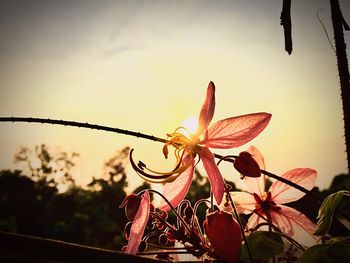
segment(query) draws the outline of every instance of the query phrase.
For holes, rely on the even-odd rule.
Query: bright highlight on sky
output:
[[[331,23],[329,0],[292,1],[292,14],[294,50],[290,57],[284,50],[283,30],[280,24],[281,1],[55,1],[2,1],[0,8],[0,116],[38,117],[80,121],[138,131],[163,138],[180,126],[187,126],[191,116],[198,116],[209,81],[216,83],[216,108],[213,121],[237,115],[258,112],[270,112],[273,118],[267,128],[251,143],[263,153],[268,170],[279,175],[293,168],[308,167],[316,169],[319,175],[316,185],[327,189],[334,175],[346,172],[346,164],[339,82],[335,56],[317,16],[317,10],[331,38],[333,33]],[[44,143],[56,150],[76,151],[81,154],[76,173],[77,182],[86,183],[94,176],[100,176],[104,162],[125,146],[135,148],[135,159],[140,159],[158,170],[173,167],[162,156],[162,144],[112,133],[67,127],[34,124],[0,123],[0,169],[14,169],[13,156],[21,145],[31,147]],[[230,164],[224,164],[220,167],[225,178],[235,181],[242,188],[239,177]],[[340,2],[345,19],[350,23],[350,3],[344,0]],[[131,186],[137,186],[141,181],[129,167],[129,179]],[[238,149],[215,152],[221,154],[236,154],[249,147],[249,144]],[[350,46],[350,33],[346,32],[346,43]]]

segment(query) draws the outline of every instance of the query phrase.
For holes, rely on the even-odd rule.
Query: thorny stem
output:
[[[157,142],[166,143],[168,140],[154,136],[138,132],[122,129],[105,126],[94,124],[72,121],[61,120],[53,119],[37,118],[27,117],[0,117],[0,122],[25,122],[32,123],[51,124],[56,125],[69,126],[81,128],[86,128],[105,131],[110,132],[122,134],[154,141]],[[270,177],[280,181],[293,187],[304,193],[309,194],[316,200],[319,202],[321,201],[319,197],[310,191],[305,188],[286,179],[264,170],[261,170],[261,174],[262,173]],[[224,156],[214,153],[214,157],[220,159],[220,161],[225,161],[229,162],[234,163],[234,159],[238,156],[233,155],[231,156]],[[341,213],[348,221],[350,218]]]
[[[26,117],[0,117],[0,122],[17,122],[40,123],[45,124],[43,123],[51,124],[76,127],[83,128],[87,128],[117,133],[136,137],[150,140],[163,143],[168,141],[165,139],[142,133],[133,131],[105,126],[80,122],[73,121],[69,121],[53,119],[38,118]],[[321,201],[318,196],[314,194],[310,191],[305,188],[286,179],[264,170],[261,170],[261,173],[287,184],[311,196],[319,202]],[[228,156],[224,156],[214,153],[214,157],[220,159],[219,162],[224,161],[234,163],[234,159],[238,156],[232,155]],[[341,211],[337,210],[343,216],[349,221],[349,217],[345,216]]]
[[[105,131],[110,132],[133,136],[136,137],[151,140],[158,142],[166,143],[168,141],[167,140],[153,136],[138,132],[122,129],[105,126],[80,122],[73,121],[69,121],[53,119],[38,118],[24,117],[0,117],[0,122],[21,122],[49,124],[53,124],[57,125],[77,127],[82,128],[86,128]]]
[[[105,126],[80,122],[73,121],[69,121],[53,119],[38,118],[26,117],[0,117],[0,122],[22,122],[48,124],[77,127],[80,128],[86,128],[105,131],[110,132],[122,134],[154,141],[164,143],[166,143],[168,140],[154,136],[138,132],[122,129]],[[272,178],[276,179],[293,187],[305,193],[312,193],[306,189],[286,179],[280,177],[267,171],[261,170],[262,173]],[[214,157],[225,161],[233,163],[236,157],[235,155],[229,156],[224,157],[224,156],[218,154],[214,154]]]
[[[347,159],[348,173],[350,173],[350,79],[348,63],[346,48],[344,37],[343,28],[346,30],[350,30],[350,28],[346,22],[342,14],[338,0],[330,0],[331,10],[332,23],[334,32],[334,36],[336,52],[337,63],[339,75],[341,96],[343,109],[344,121],[345,144],[346,148]]]

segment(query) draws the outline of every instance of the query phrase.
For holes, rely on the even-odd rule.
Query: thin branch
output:
[[[22,122],[35,123],[48,124],[86,128],[105,131],[110,132],[127,135],[154,141],[164,143],[168,141],[165,139],[142,133],[128,130],[111,127],[94,124],[85,123],[81,122],[71,121],[52,119],[39,118],[25,117],[0,117],[0,122]],[[270,172],[264,170],[260,170],[263,174],[287,184],[307,194],[310,194],[313,198],[319,202],[321,202],[320,198],[305,188],[288,180]],[[224,156],[214,153],[214,157],[221,160],[218,162],[224,161],[234,163],[234,159],[238,156],[233,155],[228,156]]]
[[[241,220],[234,202],[230,194],[229,189],[225,181],[225,187],[226,195],[228,196],[229,200],[234,212],[234,214],[240,227],[241,232],[242,236],[243,239],[246,246],[247,251],[250,262],[252,263],[254,262],[253,259],[252,254],[250,250],[250,245],[249,245],[245,234],[244,227]]]
[[[39,258],[43,258],[71,262],[134,262],[138,263],[147,262],[160,262],[157,260],[132,255],[121,252],[74,244],[66,242],[43,238],[20,234],[9,233],[0,231],[0,249],[10,252],[34,256]]]
[[[82,128],[86,128],[100,130],[105,131],[127,135],[159,142],[166,143],[168,140],[161,138],[138,132],[132,131],[100,125],[78,122],[74,121],[70,121],[51,119],[40,118],[22,117],[0,117],[0,122],[26,122],[31,123],[52,124],[66,126],[70,126]],[[293,187],[305,193],[310,195],[316,202],[321,203],[321,199],[310,191],[303,187],[277,175],[267,171],[261,170],[262,173],[270,177],[280,181]],[[221,155],[214,153],[215,158],[221,159],[219,160],[233,163],[236,156],[229,156],[233,158],[227,158]],[[338,209],[335,210],[349,221],[350,219],[348,216]]]
[[[23,117],[0,117],[0,122],[26,122],[30,123],[53,124],[57,125],[77,127],[82,128],[86,128],[105,131],[110,132],[122,134],[132,136],[134,137],[146,139],[158,142],[165,143],[167,142],[167,140],[150,135],[138,132],[122,129],[105,126],[94,124],[85,123],[81,122],[52,119],[39,118]]]
[[[82,128],[86,128],[99,130],[116,133],[127,135],[154,141],[164,143],[168,141],[165,139],[142,133],[128,130],[111,127],[94,124],[90,124],[86,122],[85,123],[81,122],[71,121],[52,119],[39,118],[25,117],[0,117],[0,122],[24,122],[33,123],[50,124],[66,126],[70,126]],[[272,178],[276,179],[293,187],[307,194],[311,192],[308,190],[290,181],[267,171],[261,170],[262,173]],[[224,156],[214,153],[215,158],[217,158],[221,161],[225,161],[229,162],[234,163],[234,158],[237,158],[234,155],[230,156]],[[225,158],[227,157],[233,157],[231,158]]]
[[[86,128],[99,130],[116,133],[127,135],[154,141],[164,143],[168,141],[165,139],[142,133],[128,130],[111,127],[94,124],[90,124],[86,122],[85,123],[81,122],[71,121],[52,119],[39,118],[25,117],[0,117],[0,122],[24,122],[33,123],[50,124],[66,126],[70,126],[82,128]],[[278,176],[265,170],[261,170],[262,173],[272,178],[276,179],[293,187],[307,194],[310,193],[317,199],[319,198],[306,189],[288,180]],[[229,162],[234,163],[234,158],[237,158],[234,155],[230,156],[224,156],[214,153],[215,158],[217,158],[221,161],[225,161]],[[233,158],[227,158],[231,156]]]
[[[181,254],[192,254],[191,252],[185,251],[150,251],[148,252],[140,252],[136,254],[139,255],[160,255]]]
[[[324,10],[322,9],[321,9],[317,11],[317,17],[324,31],[329,44],[332,49],[333,49],[334,53],[336,53],[336,51],[331,41],[326,28],[319,15],[320,12]]]

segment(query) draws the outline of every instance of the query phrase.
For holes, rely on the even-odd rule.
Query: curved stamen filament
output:
[[[139,176],[148,181],[158,183],[168,182],[172,182],[190,166],[190,163],[184,163],[184,159],[185,153],[189,155],[193,158],[196,156],[198,150],[200,150],[200,146],[196,145],[196,141],[193,137],[189,138],[185,135],[177,131],[183,129],[188,132],[186,128],[182,127],[178,127],[172,134],[167,134],[168,138],[163,148],[163,153],[165,158],[168,159],[168,146],[170,145],[174,147],[174,155],[177,163],[175,167],[172,171],[166,172],[159,172],[148,168],[144,163],[140,161],[136,164],[132,158],[133,148],[130,152],[130,162],[133,168],[138,174]]]
[[[183,160],[184,152],[182,154],[179,161],[176,166],[172,171],[168,172],[159,172],[148,169],[144,163],[140,161],[136,164],[133,159],[132,154],[134,150],[133,148],[130,152],[130,157],[129,155],[130,162],[134,170],[137,172],[139,176],[148,181],[158,183],[167,182],[175,180],[179,175],[189,167],[189,164],[185,165],[183,165],[182,158]],[[146,170],[154,174],[151,174],[144,171]]]

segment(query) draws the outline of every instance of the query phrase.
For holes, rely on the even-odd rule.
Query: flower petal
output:
[[[245,176],[244,178],[244,182],[245,182],[249,192],[258,194],[261,198],[265,192],[265,187],[266,179],[264,174],[261,174],[260,177],[256,178],[249,177]],[[260,168],[261,169],[265,170],[265,166],[264,159],[261,153],[256,147],[252,146],[250,146],[247,150],[258,164]]]
[[[319,237],[313,235],[314,231],[315,231],[316,225],[302,213],[292,208],[282,205],[278,206],[282,208],[278,211],[271,214],[275,217],[278,212],[280,220],[279,218],[277,224],[284,233],[290,236],[295,239],[299,242],[305,245],[314,245],[315,241],[319,239]],[[284,231],[281,225],[282,220],[285,221],[289,220],[291,230],[289,233]]]
[[[213,154],[210,151],[207,147],[202,147],[202,148],[200,152],[200,156],[203,163],[203,165],[206,171],[210,182],[214,197],[217,203],[219,204],[221,203],[224,192],[224,186],[225,184],[222,176],[215,162]]]
[[[255,147],[252,144],[246,151],[250,153],[254,159],[258,164],[260,168],[260,169],[265,170],[265,165],[264,158],[260,151]]]
[[[238,211],[238,213],[242,213],[247,214],[252,213],[255,208],[256,204],[256,200],[254,198],[252,194],[244,192],[238,191],[232,191],[234,192],[230,192],[230,193]]]
[[[205,101],[201,109],[198,122],[198,128],[196,132],[196,136],[198,136],[203,133],[203,131],[207,128],[213,117],[215,109],[215,86],[213,82],[211,81],[208,86]]]
[[[255,114],[250,114],[233,117],[221,120],[217,122],[212,124],[207,130],[205,134],[205,138],[200,143],[204,144],[210,148],[219,148],[224,149],[238,147],[245,144],[253,139],[263,131],[269,122],[271,118],[271,114],[265,113],[253,113]]]
[[[171,183],[166,183],[164,187],[163,194],[166,197],[173,207],[177,207],[180,203],[185,197],[190,187],[193,178],[194,164],[194,159],[188,155],[184,157],[184,163],[185,165],[189,164],[189,167]],[[167,202],[162,199],[161,200],[159,205],[159,209],[167,211],[171,209]]]
[[[270,214],[272,222],[275,225],[285,234],[289,236],[292,236],[294,233],[293,229],[292,224],[289,218],[282,213],[281,210],[277,210],[279,211],[271,211]]]
[[[150,208],[150,197],[148,191],[147,191],[143,194],[142,199],[140,205],[133,222],[131,227],[130,232],[128,243],[125,251],[126,253],[135,254],[138,252],[138,248],[141,242],[143,234],[149,218]]]
[[[249,217],[249,219],[246,226],[247,229],[253,229],[259,224],[264,221],[261,217],[254,213]]]
[[[271,193],[273,201],[278,204],[282,204],[291,202],[299,199],[305,195],[305,193],[298,190],[291,186],[286,184],[279,181],[275,181],[271,186],[269,190]],[[291,170],[282,175],[282,177],[303,187],[310,191],[314,187],[317,175],[317,173],[315,170],[308,168],[297,168],[292,170]]]

